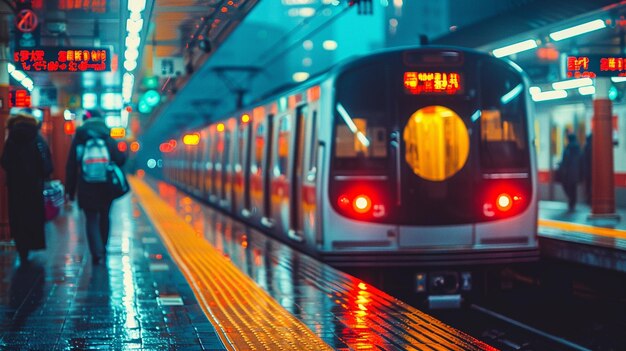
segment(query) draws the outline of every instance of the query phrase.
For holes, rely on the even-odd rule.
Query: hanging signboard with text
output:
[[[622,56],[616,55],[586,55],[584,56],[567,56],[564,64],[565,78],[584,78],[607,77],[611,77],[626,76],[626,55]]]
[[[111,71],[111,54],[109,48],[79,48],[57,47],[40,47],[32,49],[23,49],[15,51],[14,56],[14,62],[16,69],[29,72],[75,72],[98,71]]]

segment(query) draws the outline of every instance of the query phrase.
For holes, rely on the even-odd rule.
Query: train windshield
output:
[[[380,66],[372,65],[363,67],[347,72],[338,83],[337,97],[335,127],[335,148],[334,169],[359,172],[375,170],[384,170],[387,166],[387,135],[389,131],[389,117],[387,99],[388,93],[385,82],[385,75],[380,73]]]
[[[525,88],[520,73],[504,62],[485,56],[473,54],[467,56],[411,57],[396,55],[350,68],[337,78],[336,89],[332,166],[334,179],[331,192],[338,198],[351,192],[351,188],[357,183],[383,194],[379,202],[386,210],[382,216],[370,220],[411,224],[456,224],[476,222],[481,215],[479,199],[485,186],[482,179],[498,173],[525,173],[530,169]]]

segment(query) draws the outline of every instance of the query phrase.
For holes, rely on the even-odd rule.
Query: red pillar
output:
[[[596,94],[593,102],[594,114],[592,120],[593,129],[592,146],[592,202],[591,219],[603,218],[614,219],[620,218],[615,213],[614,169],[613,153],[612,120],[612,103],[608,97],[608,93],[611,83],[609,78],[596,78]]]

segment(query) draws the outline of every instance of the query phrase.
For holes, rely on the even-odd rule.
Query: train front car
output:
[[[327,142],[331,145],[327,180],[329,204],[324,207],[322,226],[324,237],[322,257],[336,266],[416,266],[416,291],[430,295],[459,296],[465,290],[471,290],[473,269],[487,265],[534,261],[538,258],[535,159],[526,82],[519,68],[510,63],[473,51],[426,48],[383,53],[358,60],[337,70],[334,82],[335,98],[330,107],[334,116]]]

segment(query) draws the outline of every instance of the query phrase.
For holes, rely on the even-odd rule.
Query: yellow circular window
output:
[[[416,175],[431,181],[442,181],[456,174],[464,165],[467,159],[469,150],[469,138],[468,131],[462,119],[452,110],[443,106],[435,105],[425,107],[418,110],[412,115],[404,129],[403,136],[405,143],[405,159]]]

